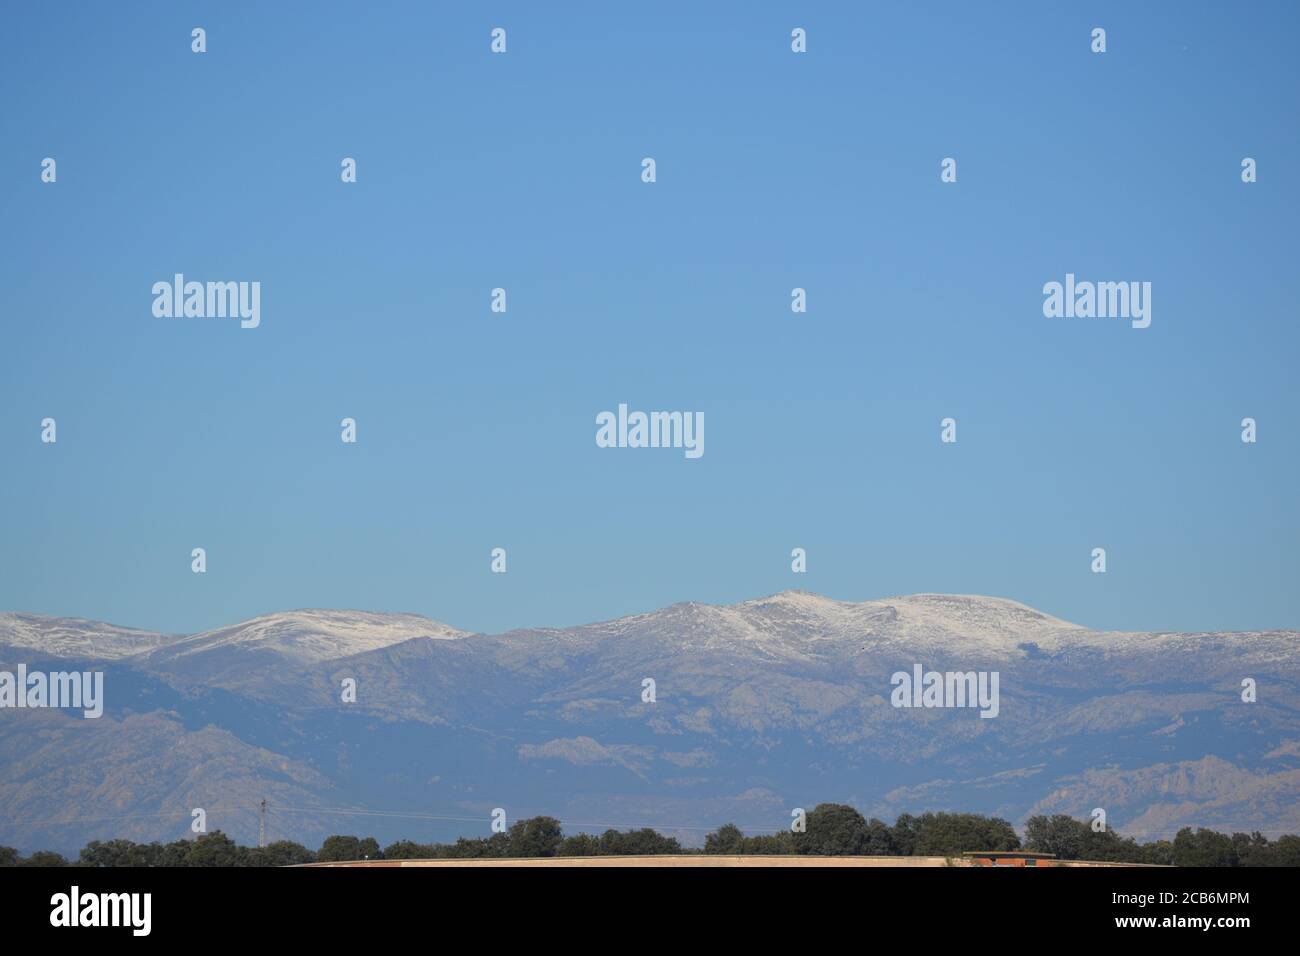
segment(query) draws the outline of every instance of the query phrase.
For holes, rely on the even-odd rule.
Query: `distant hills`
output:
[[[429,841],[487,834],[491,810],[504,807],[510,820],[545,813],[564,820],[566,831],[650,825],[691,845],[722,822],[753,832],[787,827],[792,809],[827,801],[852,803],[869,817],[945,809],[997,814],[1019,825],[1030,813],[1086,815],[1103,807],[1111,826],[1140,839],[1169,837],[1183,824],[1278,834],[1300,830],[1300,632],[1143,633],[1096,632],[999,598],[925,594],[854,603],[793,590],[727,607],[689,603],[591,625],[474,635],[417,615],[320,610],[281,612],[194,636],[164,635],[75,619],[0,613],[0,670],[104,670],[106,711],[98,721],[56,710],[0,709],[0,845],[72,851],[95,838],[172,839],[189,834],[192,807],[205,808],[208,828],[255,843],[258,800],[269,801],[268,836],[318,845],[329,832]],[[891,707],[892,673],[925,670],[999,672],[998,717],[982,720],[975,709]],[[1257,682],[1257,702],[1242,702],[1244,678]],[[356,683],[356,703],[341,701],[345,679]],[[655,702],[642,700],[652,679]]]

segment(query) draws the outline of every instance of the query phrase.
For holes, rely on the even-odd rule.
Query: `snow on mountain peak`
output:
[[[194,635],[164,649],[162,653],[168,657],[182,657],[218,650],[232,650],[269,652],[301,664],[312,664],[381,649],[413,639],[452,640],[467,637],[469,633],[416,614],[367,612],[347,610],[301,609],[263,615],[235,625]]]
[[[1019,652],[1018,645],[1031,642],[1045,649],[1058,647],[1064,639],[1094,642],[1100,635],[1012,600],[970,595],[919,594],[859,602],[841,601],[805,590],[789,590],[729,605],[686,603],[589,627],[596,631],[630,635],[638,633],[654,634],[682,649],[737,645],[788,658],[820,653],[818,647],[854,644],[893,645],[987,652],[1002,655]]]
[[[57,617],[33,614],[0,612],[0,645],[24,649],[61,658],[91,660],[117,660],[161,646],[174,638],[152,632],[123,627],[79,618]]]

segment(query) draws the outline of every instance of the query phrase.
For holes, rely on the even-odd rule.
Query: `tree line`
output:
[[[733,824],[723,825],[706,836],[703,849],[684,849],[676,838],[665,836],[650,828],[565,835],[559,820],[546,815],[518,820],[505,831],[482,838],[459,838],[454,843],[426,844],[402,839],[382,848],[373,837],[330,835],[315,852],[293,841],[276,841],[264,847],[243,847],[219,831],[169,843],[137,843],[123,839],[89,842],[74,861],[46,850],[24,857],[14,848],[0,846],[0,866],[257,867],[366,860],[513,858],[705,854],[732,855],[921,856],[956,857],[967,851],[1025,851],[1054,854],[1058,859],[1192,866],[1300,866],[1300,836],[1286,835],[1271,841],[1257,832],[1226,834],[1206,829],[1182,828],[1173,839],[1142,843],[1109,830],[1095,832],[1090,823],[1062,815],[1029,817],[1023,841],[1006,819],[963,813],[901,814],[892,825],[864,817],[852,806],[826,803],[807,812],[804,831],[747,836]]]
[[[1023,841],[1007,820],[975,814],[949,813],[901,814],[892,826],[877,819],[866,820],[853,807],[839,804],[821,804],[808,814],[805,834],[788,832],[748,837],[732,824],[725,825],[706,837],[704,853],[728,854],[781,854],[957,857],[969,851],[1021,851],[1053,854],[1057,859],[1184,866],[1300,866],[1300,836],[1285,835],[1272,842],[1258,832],[1225,834],[1210,829],[1183,827],[1172,839],[1142,843],[1111,830],[1094,831],[1090,821],[1080,821],[1066,815],[1034,816],[1027,819]]]

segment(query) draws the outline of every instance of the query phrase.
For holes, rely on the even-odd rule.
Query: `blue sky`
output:
[[[733,602],[794,586],[854,600],[921,591],[1000,594],[1090,626],[1131,629],[1300,627],[1296,412],[1297,8],[1292,4],[651,3],[223,4],[171,3],[8,5],[0,41],[4,309],[0,334],[0,607],[187,632],[302,605],[416,611],[472,631],[587,622],[682,601]],[[261,281],[262,325],[153,317],[151,284],[179,272],[191,279]],[[704,411],[707,453],[596,448],[594,417],[618,406]],[[1041,286],[1065,277],[1152,282],[1152,324],[1043,318]],[[939,443],[943,417],[958,419],[958,444]],[[509,573],[490,573],[490,550],[508,549]],[[494,26],[508,30],[508,54],[488,52]],[[508,313],[489,312],[490,289],[507,288]],[[958,183],[939,183],[939,162],[957,158]],[[790,313],[792,287],[808,289],[808,313]],[[357,158],[358,183],[340,183],[342,157]],[[789,51],[794,26],[808,29],[808,54]],[[1244,416],[1259,421],[1258,444],[1239,441]],[[1089,52],[1092,27],[1107,28],[1108,52]],[[1108,573],[1090,573],[1092,548],[1108,549]],[[191,548],[207,549],[208,573],[190,573]],[[358,444],[339,441],[344,416],[358,420]],[[1240,182],[1242,157],[1258,160],[1259,182]],[[58,444],[39,442],[45,416],[58,420]],[[190,52],[192,27],[207,29],[208,53]],[[808,573],[790,572],[794,546],[808,549]],[[39,182],[45,156],[58,160],[58,182]],[[640,182],[644,156],[656,158],[658,182]]]

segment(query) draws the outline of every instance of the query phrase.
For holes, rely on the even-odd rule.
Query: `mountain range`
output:
[[[295,839],[314,847],[330,832],[432,842],[487,834],[495,807],[512,820],[544,813],[560,818],[568,831],[651,826],[693,845],[725,821],[759,833],[788,827],[792,809],[829,801],[855,804],[868,817],[948,810],[997,814],[1019,826],[1031,814],[1064,813],[1083,818],[1103,807],[1109,826],[1141,839],[1167,838],[1186,825],[1277,834],[1300,831],[1300,633],[1291,630],[1187,633],[1106,632],[1080,627],[1007,599],[929,593],[852,603],[791,590],[729,606],[686,603],[598,624],[473,634],[418,615],[334,610],[285,611],[195,635],[165,635],[86,620],[0,613],[0,671],[103,671],[105,710],[97,720],[72,710],[0,709],[0,845],[69,852],[94,839],[169,840],[189,836],[193,808],[204,808],[207,827],[255,843],[263,798],[268,839]],[[998,716],[985,720],[976,709],[893,707],[891,676],[919,666],[928,671],[998,673]],[[1254,682],[1256,700],[1243,700],[1245,680]]]

